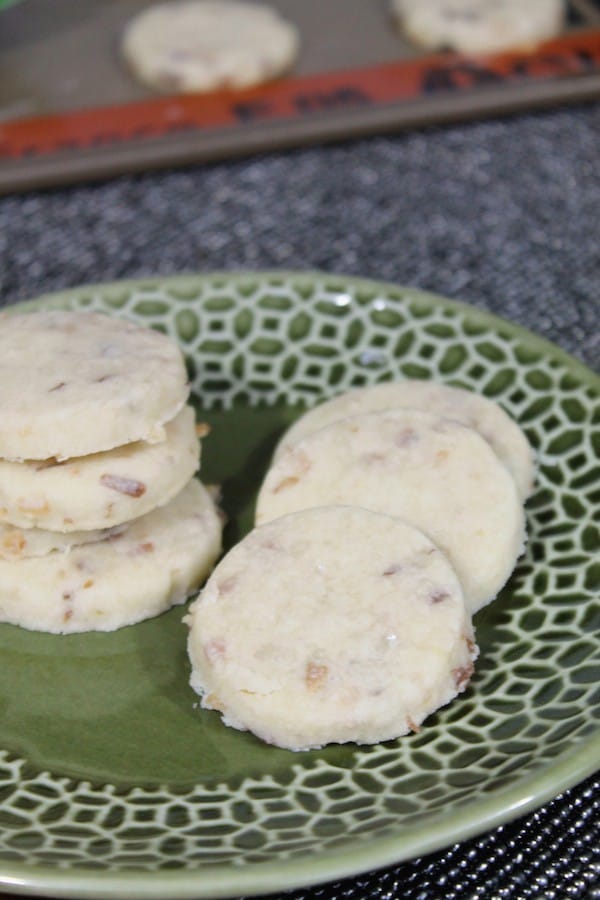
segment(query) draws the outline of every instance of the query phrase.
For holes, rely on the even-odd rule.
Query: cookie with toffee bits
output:
[[[141,440],[158,442],[165,439],[164,424],[172,419],[186,402],[189,390],[183,356],[177,344],[159,332],[119,318],[88,312],[48,310],[22,314],[0,313],[0,457],[17,460],[79,457]]]
[[[166,439],[159,443],[135,442],[107,451],[61,462],[51,460],[19,462],[0,460],[0,520],[23,528],[32,527],[65,532],[112,527],[138,517],[166,503],[182,489],[200,466],[200,446],[196,431],[194,410],[187,405],[165,428]]]
[[[0,560],[0,622],[7,622],[32,630],[63,634],[87,631],[110,631],[157,615],[175,604],[181,603],[198,588],[212,567],[221,550],[221,519],[209,494],[198,481],[193,480],[166,505],[145,515],[126,526],[121,532],[106,540],[72,548],[69,553],[10,561]]]
[[[252,732],[268,743],[296,751],[333,743],[370,743],[391,739],[418,729],[426,717],[467,688],[477,651],[459,580],[443,554],[419,530],[394,518],[353,507],[329,507],[298,512],[257,528],[232,549],[217,566],[187,618],[190,629],[188,647],[192,667],[191,684],[205,708],[219,710],[225,724]]]
[[[517,423],[494,401],[480,394],[432,381],[408,379],[396,382],[385,382],[353,390],[337,396],[310,409],[287,430],[276,449],[276,459],[287,448],[292,446],[307,435],[333,422],[351,415],[396,408],[411,408],[421,410],[455,420],[474,429],[486,440],[513,476],[522,499],[526,499],[532,491],[535,475],[533,451],[525,435]]]
[[[514,480],[481,435],[456,421],[419,411],[400,409],[350,416],[311,433],[280,455],[268,471],[257,500],[256,522],[261,524],[294,511],[322,505],[351,504],[405,519],[424,532],[448,557],[462,583],[468,607],[472,613],[493,599],[507,580],[524,545],[525,529],[524,514]]]

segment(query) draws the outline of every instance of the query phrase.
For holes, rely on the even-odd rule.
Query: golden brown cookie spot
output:
[[[206,708],[214,710],[221,712],[225,712],[225,708],[218,698],[214,693],[210,693],[204,697],[203,706]]]
[[[198,438],[203,438],[210,434],[211,428],[208,423],[197,423],[195,426],[195,433]]]
[[[135,479],[117,475],[105,474],[100,477],[100,483],[104,486],[110,489],[126,495],[137,498],[142,496],[146,491],[146,485],[142,482]]]
[[[8,552],[15,555],[19,555],[25,547],[27,542],[23,535],[19,532],[14,532],[6,536],[3,540],[3,547]]]
[[[385,577],[391,576],[402,572],[403,568],[400,564],[392,564],[381,574]]]
[[[54,392],[60,390],[64,388],[66,383],[64,382],[60,382],[51,388],[47,390],[49,391],[47,392]]]
[[[418,725],[413,721],[411,717],[407,717],[406,722],[408,727],[411,732],[416,733],[420,733],[422,729],[420,725]]]

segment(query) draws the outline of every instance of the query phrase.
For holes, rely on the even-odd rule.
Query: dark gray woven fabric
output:
[[[597,277],[600,270],[599,211],[600,107],[596,106],[300,151],[160,175],[118,179],[105,185],[61,190],[0,200],[0,297],[6,302],[84,282],[195,270],[283,267],[314,268],[378,278],[418,286],[484,306],[528,326],[597,367],[600,357],[597,317],[600,306]]]
[[[597,370],[600,366],[600,105],[381,138],[161,174],[119,179],[108,183],[0,199],[0,305],[82,283],[142,275],[243,268],[321,269],[389,280],[460,298],[525,325],[563,347]],[[510,900],[600,898],[600,780],[590,779],[527,817],[431,856],[333,886],[293,892],[290,900],[392,900],[457,900],[463,898]]]

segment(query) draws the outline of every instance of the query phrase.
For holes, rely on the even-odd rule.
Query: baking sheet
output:
[[[468,59],[451,53],[423,54],[404,41],[389,16],[387,0],[303,0],[272,0],[272,4],[298,26],[302,41],[300,56],[290,76],[252,90],[161,98],[136,83],[119,58],[119,37],[126,22],[149,2],[144,0],[25,0],[0,15],[0,191],[5,192],[153,168],[222,158],[227,156],[515,110],[600,96],[600,0],[570,0],[568,25],[564,35],[541,46],[535,53],[518,53]]]

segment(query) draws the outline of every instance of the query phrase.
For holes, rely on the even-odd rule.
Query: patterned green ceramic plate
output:
[[[223,482],[230,544],[250,527],[253,498],[278,436],[304,405],[353,386],[404,376],[431,378],[478,390],[500,401],[524,426],[540,457],[539,487],[528,505],[530,537],[527,552],[498,601],[475,617],[481,653],[473,683],[466,694],[430,719],[420,734],[371,747],[342,746],[298,755],[265,746],[251,736],[223,727],[216,713],[199,712],[189,686],[181,607],[157,619],[113,633],[55,637],[0,625],[0,885],[6,890],[80,897],[221,897],[270,891],[330,879],[426,853],[524,813],[592,772],[600,759],[598,551],[600,379],[557,348],[510,324],[463,305],[411,290],[355,279],[314,274],[267,273],[184,277],[84,288],[39,300],[33,305],[104,310],[161,328],[180,341],[187,355],[196,401],[214,430],[205,444],[203,479]]]

